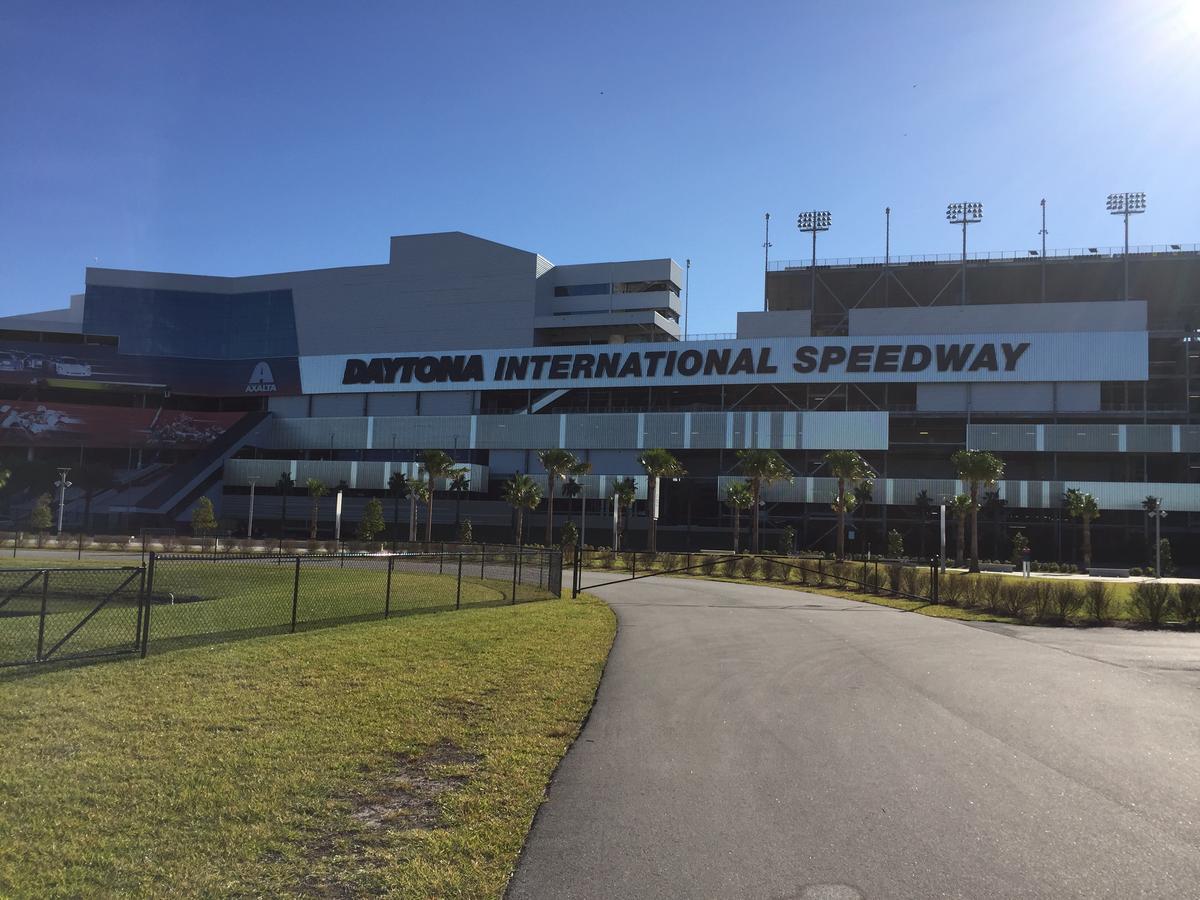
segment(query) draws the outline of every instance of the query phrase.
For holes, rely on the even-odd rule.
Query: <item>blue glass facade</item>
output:
[[[121,354],[212,359],[238,359],[297,356],[298,344],[291,290],[264,291],[230,294],[87,285],[84,315],[84,333],[118,336]]]

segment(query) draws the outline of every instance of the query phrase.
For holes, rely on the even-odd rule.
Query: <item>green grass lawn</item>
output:
[[[575,600],[475,608],[441,615],[413,616],[185,649],[161,655],[63,670],[10,673],[0,683],[0,897],[314,896],[501,897],[549,777],[589,708],[616,627],[609,608],[587,597]]]

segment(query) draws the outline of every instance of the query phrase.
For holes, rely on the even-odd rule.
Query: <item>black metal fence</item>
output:
[[[188,644],[212,642],[407,614],[526,602],[560,597],[562,586],[562,555],[559,551],[496,546],[486,549],[464,545],[455,552],[388,554],[273,555],[193,555],[151,554],[146,567],[0,569],[0,667],[154,651]]]

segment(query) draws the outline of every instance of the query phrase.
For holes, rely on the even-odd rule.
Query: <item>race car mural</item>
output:
[[[1,401],[0,406],[0,445],[74,446],[136,448],[196,448],[205,446],[218,438],[245,414],[237,412],[213,412],[199,413],[175,410],[13,401]]]

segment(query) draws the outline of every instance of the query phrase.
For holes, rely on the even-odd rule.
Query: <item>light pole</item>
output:
[[[947,220],[951,225],[962,225],[961,287],[961,305],[966,305],[966,271],[967,249],[967,225],[981,222],[983,206],[980,202],[955,202],[947,205],[946,214]]]
[[[337,487],[335,502],[335,544],[340,546],[341,538],[341,528],[343,504],[343,497],[346,486],[345,481],[340,481]]]
[[[885,289],[885,308],[888,303],[890,275],[890,206],[885,208],[885,265],[884,269]]]
[[[1124,216],[1124,276],[1123,299],[1129,300],[1129,219],[1131,215],[1144,213],[1146,209],[1146,194],[1142,192],[1126,192],[1120,193],[1108,194],[1106,207],[1110,214]]]
[[[943,575],[947,572],[946,552],[946,504],[944,498],[939,507],[940,552],[940,570]]]
[[[1041,230],[1038,232],[1041,237],[1041,300],[1045,302],[1046,296],[1046,237],[1048,233],[1046,226],[1046,201],[1044,198],[1040,201],[1042,225]]]
[[[1156,578],[1161,578],[1162,574],[1161,567],[1161,533],[1160,528],[1162,519],[1166,517],[1167,513],[1159,501],[1152,509],[1148,511],[1148,515],[1155,520],[1156,572]]]
[[[688,331],[688,302],[690,282],[690,267],[691,263],[690,258],[685,260],[685,277],[684,294],[683,317],[683,338],[686,342]]]
[[[253,536],[254,507],[255,499],[255,485],[260,476],[248,476],[248,480],[250,488],[250,495],[247,530],[247,538],[252,540]]]
[[[65,501],[65,490],[73,484],[66,479],[70,471],[70,467],[58,468],[59,480],[53,484],[59,488],[59,505],[57,525],[57,534],[61,535],[63,528]]]
[[[831,215],[829,211],[812,211],[799,213],[797,221],[797,228],[802,232],[812,234],[812,270],[811,301],[810,308],[815,312],[816,280],[816,241],[818,232],[828,231],[831,225]]]
[[[763,245],[764,251],[764,312],[769,311],[767,288],[767,283],[769,267],[769,250],[772,245],[769,239],[769,228],[770,212],[764,214],[765,230],[764,241]]]

